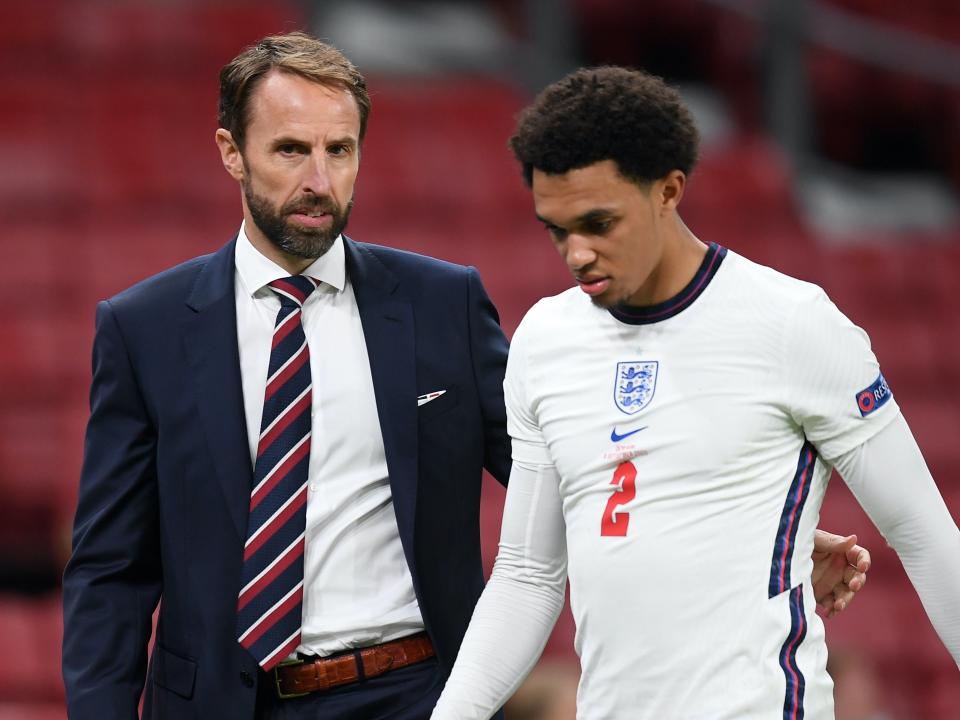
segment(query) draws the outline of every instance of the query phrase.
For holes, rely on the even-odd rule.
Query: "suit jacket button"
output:
[[[250,688],[254,686],[254,680],[252,676],[249,672],[245,671],[241,671],[240,676],[241,681],[244,686]]]

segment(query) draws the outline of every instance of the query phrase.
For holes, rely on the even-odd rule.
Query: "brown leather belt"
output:
[[[302,696],[313,692],[331,689],[381,675],[392,669],[398,669],[433,657],[435,652],[428,635],[424,632],[396,640],[328,657],[307,658],[282,662],[273,670],[278,698],[283,699]]]

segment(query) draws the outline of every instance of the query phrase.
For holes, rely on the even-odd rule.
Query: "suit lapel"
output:
[[[183,339],[198,402],[199,412],[214,466],[232,518],[241,539],[246,535],[252,472],[246,428],[239,360],[234,290],[235,246],[234,240],[213,255],[198,275],[187,302],[197,315],[185,322]]]
[[[407,559],[413,573],[413,542],[417,484],[417,447],[416,372],[413,311],[409,301],[398,292],[399,279],[368,250],[344,238],[347,270],[355,295],[364,333],[398,526]],[[213,255],[200,272],[186,304],[197,314],[185,323],[183,337],[198,400],[199,413],[228,509],[240,537],[245,538],[252,476],[240,374],[234,291],[235,242],[230,243]]]
[[[417,487],[417,445],[416,372],[413,311],[409,300],[398,291],[399,280],[370,250],[344,238],[347,269],[357,302],[366,344],[397,521],[408,564],[414,573],[413,537]]]

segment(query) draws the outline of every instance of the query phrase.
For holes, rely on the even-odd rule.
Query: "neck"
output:
[[[700,266],[708,250],[707,245],[698,239],[683,222],[677,214],[674,221],[668,228],[661,255],[643,288],[627,300],[628,305],[640,307],[658,304],[664,302],[677,295],[692,280]]]

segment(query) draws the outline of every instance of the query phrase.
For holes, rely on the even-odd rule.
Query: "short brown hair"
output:
[[[286,34],[265,37],[256,44],[248,47],[221,69],[218,114],[219,126],[229,131],[238,147],[242,150],[249,118],[249,100],[257,84],[272,70],[295,74],[317,83],[342,87],[352,94],[357,103],[360,116],[360,141],[364,137],[371,104],[364,78],[353,64],[337,49],[305,33],[297,31]]]

